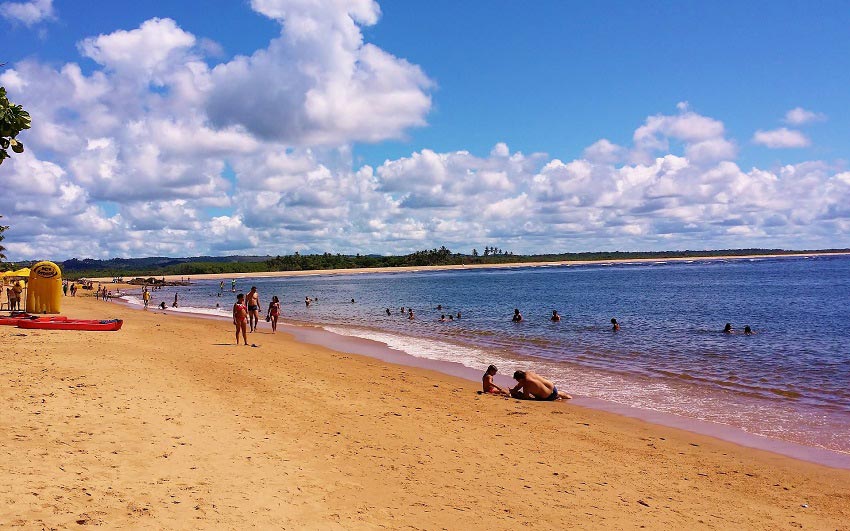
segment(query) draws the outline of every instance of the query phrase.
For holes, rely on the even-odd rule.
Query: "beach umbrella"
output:
[[[28,278],[31,272],[30,268],[22,268],[15,271],[7,271],[0,274],[0,277],[8,278],[17,277]]]

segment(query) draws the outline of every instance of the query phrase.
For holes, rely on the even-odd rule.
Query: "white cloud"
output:
[[[338,145],[353,141],[373,142],[402,136],[407,128],[425,125],[425,116],[431,108],[431,99],[427,91],[433,84],[419,67],[364,41],[359,26],[377,23],[380,12],[375,2],[325,0],[303,1],[257,0],[252,3],[254,9],[282,23],[282,34],[265,49],[259,50],[249,57],[241,56],[214,68],[211,75],[212,86],[206,110],[215,125],[240,125],[259,137],[301,145]]]
[[[355,164],[352,142],[396,137],[423,121],[430,106],[429,80],[419,68],[364,41],[362,26],[376,23],[381,13],[374,2],[255,0],[253,8],[281,22],[283,33],[266,47],[222,64],[207,63],[209,44],[168,19],[153,19],[132,30],[122,30],[84,40],[78,49],[98,62],[94,69],[24,60],[0,72],[0,82],[31,112],[35,126],[20,136],[28,151],[3,163],[0,187],[17,191],[0,197],[10,259],[231,253],[344,252],[405,252],[442,245],[461,252],[490,243],[519,253],[568,249],[763,246],[850,247],[850,178],[845,168],[810,162],[769,169],[742,169],[736,162],[738,147],[719,119],[698,114],[682,103],[674,113],[649,116],[632,131],[633,141],[618,145],[604,138],[587,147],[580,158],[560,160],[541,153],[512,152],[503,141],[478,155],[462,148],[440,152],[424,147],[376,166]],[[12,186],[21,181],[32,183],[24,189]],[[228,104],[244,113],[238,118]],[[610,131],[627,138],[629,131]]]
[[[789,124],[798,126],[814,122],[825,121],[827,118],[825,114],[807,110],[800,107],[795,108],[790,110],[785,114],[784,121]]]
[[[752,141],[757,144],[763,145],[770,148],[798,148],[810,146],[811,142],[805,135],[798,131],[784,128],[766,131],[762,130],[758,130],[754,135]]]
[[[56,18],[51,0],[33,0],[29,2],[6,2],[0,3],[0,14],[6,19],[22,23],[27,26],[31,26],[39,22]]]
[[[184,53],[197,42],[194,36],[179,28],[174,20],[154,18],[144,22],[138,29],[129,31],[119,30],[109,34],[83,40],[79,45],[81,53],[107,68],[121,73],[141,77],[147,80],[153,78],[156,74],[173,68],[174,62],[185,60]]]
[[[583,157],[594,162],[607,163],[616,163],[622,160],[626,152],[625,148],[612,143],[606,139],[601,139],[585,149],[583,153]]]

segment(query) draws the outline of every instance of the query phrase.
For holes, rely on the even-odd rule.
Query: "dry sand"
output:
[[[85,318],[125,318],[124,329],[114,333],[24,330],[0,326],[4,347],[0,353],[0,528],[51,529],[98,525],[110,529],[452,529],[567,528],[590,529],[850,529],[850,473],[569,404],[524,402],[477,395],[478,384],[434,372],[394,365],[299,343],[265,329],[248,337],[259,347],[233,346],[232,327],[226,322],[138,310],[85,298],[67,299],[63,314]]]

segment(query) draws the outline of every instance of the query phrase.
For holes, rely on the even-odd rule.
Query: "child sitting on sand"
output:
[[[510,396],[510,393],[505,389],[498,386],[494,383],[493,378],[497,372],[497,367],[494,365],[490,365],[486,371],[482,378],[483,388],[483,393]]]

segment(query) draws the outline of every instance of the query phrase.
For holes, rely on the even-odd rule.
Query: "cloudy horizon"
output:
[[[254,0],[240,9],[278,25],[274,37],[248,53],[228,53],[215,35],[195,34],[178,18],[155,16],[105,32],[76,35],[72,60],[50,56],[49,49],[17,49],[0,71],[0,85],[32,114],[32,128],[19,135],[27,150],[0,165],[1,204],[8,260],[293,253],[400,254],[439,246],[466,253],[492,245],[519,254],[595,251],[760,248],[814,249],[850,247],[850,173],[844,153],[822,140],[844,101],[826,99],[816,90],[792,90],[793,98],[773,98],[761,118],[742,125],[735,109],[718,110],[718,103],[677,89],[678,98],[647,103],[630,116],[606,121],[609,130],[552,154],[545,138],[510,133],[510,122],[497,131],[451,131],[444,125],[452,100],[468,97],[436,62],[415,60],[400,51],[416,44],[399,40],[396,49],[373,42],[372,31],[383,23],[381,6],[370,0]],[[0,4],[6,34],[29,32],[42,35],[32,42],[50,42],[72,5],[40,0]],[[504,106],[533,106],[532,94],[518,94]],[[559,126],[557,114],[545,122],[535,113],[541,130]],[[448,148],[428,135],[450,138],[468,136]],[[472,117],[456,116],[474,128]]]

